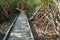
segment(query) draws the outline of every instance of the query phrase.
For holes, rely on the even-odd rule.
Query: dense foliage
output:
[[[21,5],[25,6],[26,6],[26,8],[30,9],[34,9],[38,6],[41,6],[39,5],[43,2],[41,1],[48,3],[52,2],[50,1],[52,0],[0,0],[0,4],[1,4],[6,8],[8,8],[12,6],[17,6],[19,2],[20,7],[19,5],[20,8]],[[25,5],[23,5],[23,4],[24,4]]]
[[[7,8],[12,5],[16,5],[16,4],[18,0],[0,0],[0,4],[1,4],[6,8]]]
[[[27,7],[31,9],[36,7],[36,6],[41,4],[41,0],[36,0],[38,1],[34,0],[0,0],[0,1],[3,5],[6,9],[7,8],[12,5],[15,5],[19,2],[23,4],[24,2],[27,6]]]

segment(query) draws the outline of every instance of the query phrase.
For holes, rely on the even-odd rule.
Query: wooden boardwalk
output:
[[[30,27],[30,26],[28,22],[27,15],[26,17],[25,12],[21,12],[19,15],[19,16],[16,21],[13,27],[13,30],[12,30],[8,39],[9,40],[34,40]]]

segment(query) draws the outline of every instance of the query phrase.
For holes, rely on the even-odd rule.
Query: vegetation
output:
[[[59,33],[60,23],[59,25],[60,21],[60,14],[58,8],[57,9],[55,2],[54,4],[53,0],[0,0],[0,12],[1,10],[0,15],[0,22],[1,22],[9,18],[11,14],[12,16],[16,10],[15,8],[18,8],[24,10],[30,11],[30,9],[32,13],[29,12],[29,17],[30,15],[29,20],[31,24],[29,25],[33,24],[32,27],[31,26],[34,36],[35,40],[39,39],[38,40],[41,38],[41,40],[47,40],[45,39],[50,40],[57,40],[58,36],[59,38]],[[34,14],[33,12],[34,10]],[[33,16],[30,16],[31,15]]]
[[[2,20],[8,19],[10,14],[12,14],[15,11],[15,8],[17,8],[17,7],[23,10],[32,10],[35,9],[37,6],[41,4],[41,0],[38,0],[36,1],[36,0],[0,0],[0,5],[1,6],[0,9],[2,9],[2,10],[0,10],[0,11],[3,11],[0,13],[1,16],[3,16],[3,17],[1,17],[0,22]],[[1,15],[2,14],[2,15]],[[3,19],[2,19],[3,18]]]

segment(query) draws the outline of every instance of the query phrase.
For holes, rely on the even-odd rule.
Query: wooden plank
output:
[[[17,18],[17,15],[14,20],[10,26],[3,39],[4,40],[6,40],[9,34],[9,33],[13,26]]]

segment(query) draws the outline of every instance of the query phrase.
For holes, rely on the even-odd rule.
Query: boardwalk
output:
[[[34,40],[30,27],[26,16],[24,12],[21,12],[14,25],[13,28],[12,32],[10,34],[10,38],[9,36],[8,40]]]

